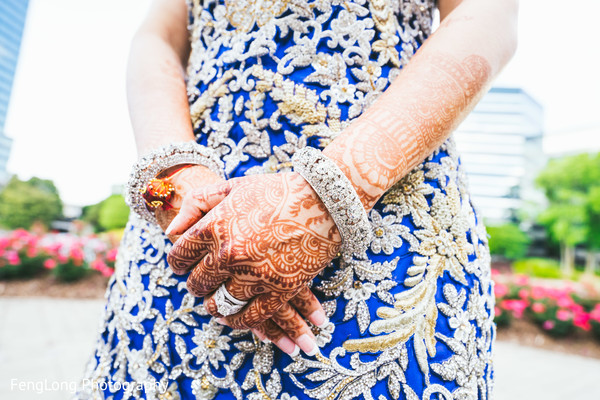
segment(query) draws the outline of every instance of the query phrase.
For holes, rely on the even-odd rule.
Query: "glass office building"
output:
[[[494,224],[515,220],[520,210],[527,210],[528,205],[543,202],[543,194],[534,188],[534,179],[546,163],[542,145],[543,135],[543,109],[535,100],[520,88],[492,88],[458,129],[455,133],[456,143],[469,180],[473,201],[487,223]]]
[[[6,167],[8,160],[12,143],[11,139],[7,137],[4,130],[11,92],[13,82],[26,18],[29,0],[0,0],[0,184],[6,181],[8,175]]]

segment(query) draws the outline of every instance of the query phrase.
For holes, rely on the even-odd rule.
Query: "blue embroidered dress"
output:
[[[368,214],[374,234],[366,259],[346,264],[336,258],[314,281],[312,287],[332,321],[323,330],[312,326],[321,352],[312,358],[302,353],[293,359],[270,344],[263,344],[249,331],[233,331],[216,323],[202,306],[202,299],[192,297],[186,290],[186,276],[173,275],[165,259],[171,245],[160,229],[132,214],[121,245],[115,273],[106,292],[107,303],[97,344],[76,398],[121,399],[349,399],[488,399],[493,388],[491,350],[495,334],[493,319],[494,302],[486,230],[471,201],[466,180],[452,137],[388,191]],[[191,116],[198,143],[214,148],[223,158],[227,178],[291,170],[290,156],[303,145],[323,148],[387,88],[430,33],[434,6],[432,0],[188,0],[191,51],[186,77]]]

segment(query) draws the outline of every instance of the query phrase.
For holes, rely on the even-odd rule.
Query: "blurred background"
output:
[[[80,375],[90,354],[107,281],[113,272],[116,250],[129,211],[120,195],[136,156],[125,97],[125,73],[129,43],[150,4],[150,0],[0,0],[0,398],[65,398]],[[600,390],[594,379],[600,371],[600,82],[600,49],[595,43],[600,34],[596,19],[600,12],[600,1],[583,0],[570,4],[555,0],[520,0],[519,50],[479,105],[454,134],[470,184],[473,201],[488,226],[497,301],[496,316],[498,327],[497,370],[499,399],[542,398],[600,398]],[[34,382],[27,390],[19,390],[19,382]]]

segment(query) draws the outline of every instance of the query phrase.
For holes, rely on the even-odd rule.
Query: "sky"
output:
[[[35,176],[54,180],[64,202],[69,205],[95,204],[113,193],[114,186],[125,184],[136,157],[132,131],[128,116],[125,86],[125,74],[130,40],[147,12],[151,0],[31,0],[5,131],[14,141],[8,169],[23,179]],[[496,85],[522,87],[544,107],[548,152],[556,151],[567,146],[584,149],[600,149],[600,48],[596,42],[600,35],[597,17],[600,13],[600,0],[581,0],[573,7],[566,7],[563,0],[520,0],[519,43],[515,56],[496,80]]]

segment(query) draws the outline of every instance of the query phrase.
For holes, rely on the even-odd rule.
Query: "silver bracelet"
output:
[[[292,157],[292,164],[294,168],[313,188],[325,205],[336,225],[342,238],[342,256],[346,262],[350,262],[353,256],[363,259],[367,257],[365,253],[372,239],[372,232],[367,213],[350,181],[335,163],[314,147],[307,146],[296,151]]]
[[[191,140],[190,142],[174,143],[159,148],[147,154],[134,164],[130,177],[125,189],[125,201],[130,208],[144,219],[152,224],[158,224],[154,214],[147,209],[144,199],[142,196],[149,181],[154,178],[161,172],[168,168],[178,165],[185,164],[195,164],[205,166],[220,176],[224,178],[224,165],[217,153],[211,148],[198,144]]]

